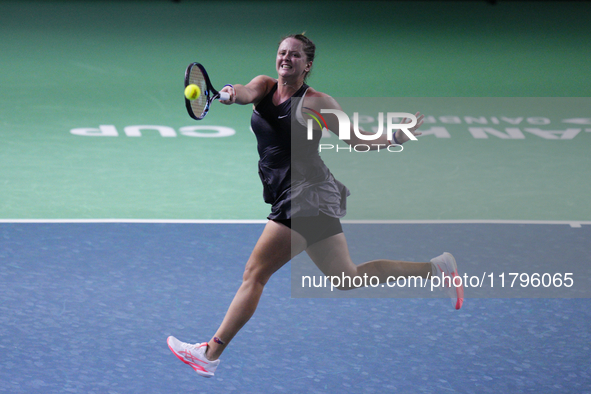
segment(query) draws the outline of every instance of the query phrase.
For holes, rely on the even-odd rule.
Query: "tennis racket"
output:
[[[208,112],[210,105],[215,99],[224,100],[228,100],[231,96],[225,92],[218,92],[212,85],[205,69],[200,63],[193,62],[187,68],[185,74],[185,87],[190,84],[194,84],[198,86],[202,94],[196,100],[189,100],[185,98],[185,102],[188,113],[194,120],[202,120]]]

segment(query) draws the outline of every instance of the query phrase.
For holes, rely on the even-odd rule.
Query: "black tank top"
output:
[[[251,127],[257,139],[257,147],[260,158],[259,163],[259,175],[263,184],[263,196],[265,201],[273,206],[269,219],[288,219],[294,216],[316,216],[320,210],[332,217],[342,217],[345,213],[345,200],[349,192],[340,182],[336,181],[318,154],[318,148],[321,132],[315,131],[313,140],[306,139],[306,128],[292,118],[292,99],[303,97],[309,86],[305,84],[289,99],[278,105],[273,105],[273,96],[278,87],[276,83],[269,93],[256,105],[251,118]],[[328,198],[333,206],[329,207],[322,202]],[[299,100],[293,100],[296,104]]]

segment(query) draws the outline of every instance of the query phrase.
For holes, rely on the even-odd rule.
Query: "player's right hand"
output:
[[[225,92],[229,94],[230,96],[229,100],[219,100],[221,104],[222,103],[228,105],[230,105],[236,102],[236,91],[234,87],[230,86],[224,86],[221,90],[220,92]]]

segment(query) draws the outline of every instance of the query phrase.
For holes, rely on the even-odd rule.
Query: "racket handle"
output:
[[[225,101],[230,99],[230,94],[226,92],[220,92],[219,95],[219,100]]]

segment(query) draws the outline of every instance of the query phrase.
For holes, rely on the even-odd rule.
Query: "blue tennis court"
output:
[[[291,298],[289,266],[279,271],[268,284],[257,312],[223,356],[218,374],[210,380],[201,378],[171,354],[164,341],[169,334],[188,341],[204,341],[214,332],[241,280],[242,267],[263,225],[255,224],[15,223],[0,225],[3,264],[0,271],[2,306],[1,323],[2,375],[0,389],[6,392],[57,392],[112,393],[188,391],[202,393],[235,392],[247,393],[338,392],[587,392],[591,390],[588,362],[590,350],[589,299],[471,299],[468,289],[466,305],[456,313],[445,298]],[[520,247],[506,249],[504,258],[495,251],[482,252],[486,244],[501,242],[508,235],[524,234],[524,226],[505,226],[500,233],[490,224],[476,230],[488,232],[491,242],[469,246],[458,243],[458,260],[480,258],[488,260],[514,258],[513,268],[519,270]],[[551,244],[562,243],[571,251],[566,257],[589,260],[588,243],[590,227],[548,226],[542,230]],[[428,233],[428,248],[439,248],[452,239],[468,239],[475,230],[471,225],[400,225],[409,238]],[[421,251],[403,244],[396,247],[401,255],[417,255]],[[345,225],[349,237],[365,231],[362,225]],[[563,254],[554,247],[537,246],[557,259]]]

